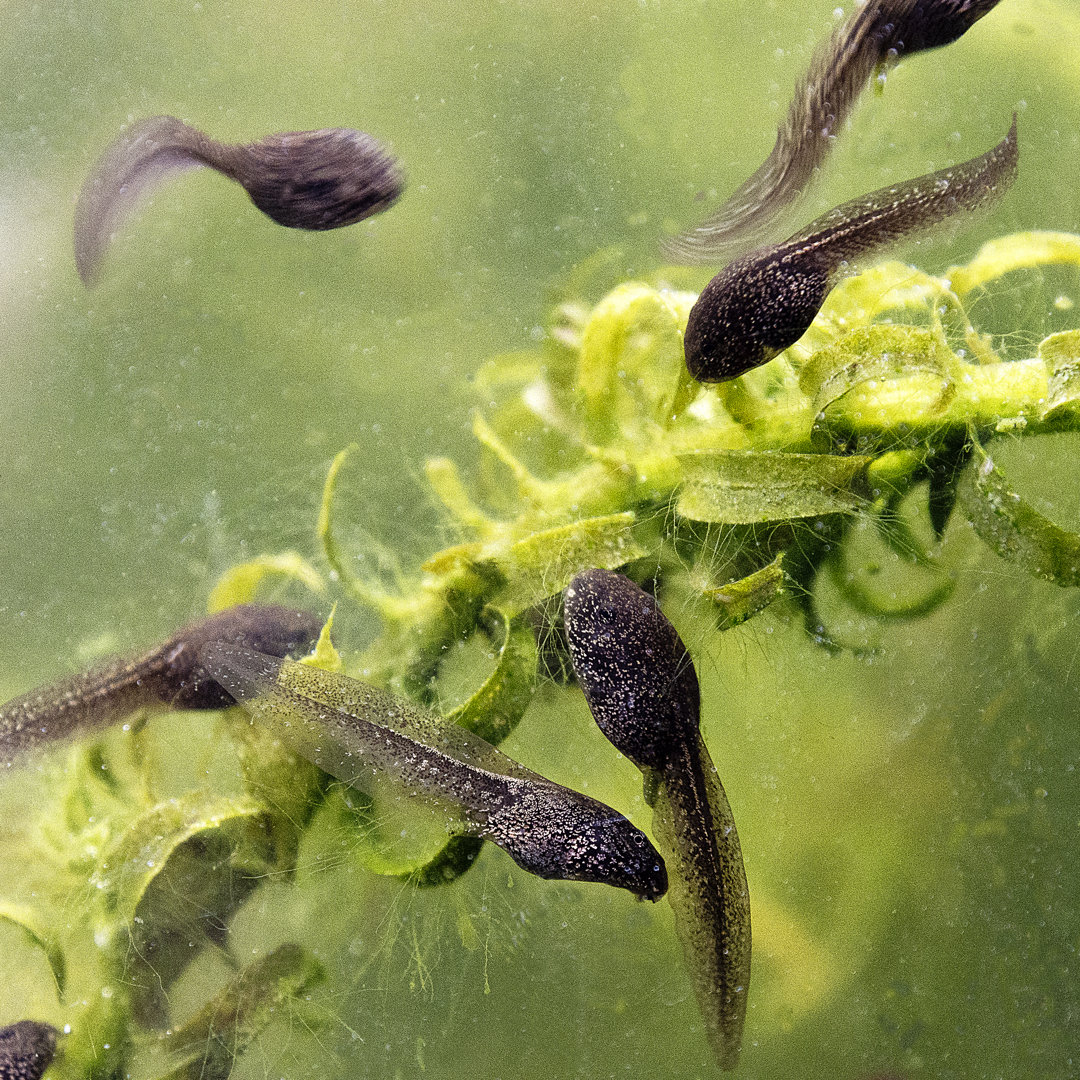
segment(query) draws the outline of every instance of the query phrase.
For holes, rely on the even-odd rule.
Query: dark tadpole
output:
[[[676,262],[715,264],[746,250],[761,240],[786,207],[800,195],[823,162],[866,85],[878,70],[907,55],[953,43],[994,7],[1000,0],[870,0],[859,8],[815,52],[808,69],[796,87],[786,120],[779,130],[772,152],[758,170],[704,223],[663,243],[665,256]]]
[[[734,260],[709,282],[690,311],[684,342],[685,360],[691,376],[704,383],[732,379],[774,358],[806,332],[830,291],[841,278],[856,271],[855,261],[888,246],[920,234],[953,215],[986,208],[1004,195],[1017,176],[1018,152],[1016,116],[1006,137],[988,152],[967,162],[876,191],[838,206],[781,244],[767,246]]]
[[[669,896],[678,933],[708,1037],[722,1069],[734,1069],[738,1062],[746,1013],[751,957],[750,903],[740,844],[728,800],[699,731],[700,693],[695,669],[680,637],[653,597],[621,574],[595,568],[578,574],[566,588],[564,618],[573,666],[595,720],[607,738],[643,771],[646,798],[654,811],[654,829],[671,874]]]
[[[58,1030],[49,1024],[32,1021],[20,1021],[0,1029],[0,1080],[39,1080],[53,1059],[59,1034]]]
[[[121,659],[26,694],[0,706],[0,765],[12,766],[21,754],[43,745],[101,729],[140,708],[219,709],[232,705],[232,699],[215,680],[204,674],[198,658],[201,647],[214,640],[243,645],[279,656],[309,647],[319,633],[322,621],[313,614],[279,606],[248,604],[231,608],[190,624],[150,651],[133,659]]]
[[[256,206],[280,225],[307,230],[327,230],[349,225],[389,208],[403,192],[404,180],[396,159],[372,136],[352,129],[334,128],[271,135],[250,144],[223,144],[172,116],[156,116],[137,122],[105,151],[83,185],[76,205],[74,234],[76,267],[85,285],[95,283],[112,234],[143,194],[160,181],[180,170],[207,166],[242,184]]]
[[[249,649],[217,643],[203,649],[203,668],[220,681],[259,726],[271,730],[284,744],[331,775],[382,800],[401,800],[411,807],[426,809],[453,835],[486,839],[503,848],[520,867],[543,878],[603,883],[625,889],[644,899],[658,900],[668,886],[665,863],[645,835],[614,809],[532,772],[466,729],[437,717],[414,704],[360,680],[265,655]]]

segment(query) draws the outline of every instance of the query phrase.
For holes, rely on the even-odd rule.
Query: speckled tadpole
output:
[[[692,263],[715,263],[744,251],[755,243],[807,186],[816,170],[820,168],[865,87],[876,72],[901,57],[953,43],[995,6],[1000,0],[870,0],[858,7],[816,51],[806,72],[796,86],[789,110],[768,158],[707,221],[663,243],[666,256],[676,261]]]
[[[42,745],[100,729],[141,708],[220,709],[233,703],[231,697],[199,667],[198,652],[205,643],[218,640],[240,644],[278,655],[306,648],[318,635],[322,621],[312,614],[274,605],[239,605],[198,621],[175,633],[167,642],[133,659],[122,659],[34,691],[0,706],[0,766],[12,766],[20,754]]]
[[[361,790],[427,808],[440,817],[449,833],[487,838],[505,850],[520,867],[543,878],[596,882],[627,889],[643,899],[658,900],[668,888],[664,862],[647,838],[616,810],[530,771],[466,729],[431,714],[412,703],[364,682],[235,646],[211,643],[202,650],[203,665],[262,727],[268,728],[285,744],[329,774]]]
[[[374,137],[346,127],[274,134],[249,144],[223,144],[170,115],[142,119],[106,149],[85,182],[76,205],[74,238],[76,267],[85,284],[95,283],[110,237],[144,192],[177,171],[204,165],[242,184],[256,206],[279,225],[306,230],[327,230],[349,225],[388,208],[401,194],[405,185],[398,163]]]
[[[838,206],[783,243],[762,248],[733,261],[708,283],[691,310],[684,338],[685,360],[691,376],[704,383],[731,379],[774,358],[806,332],[831,290],[841,278],[855,271],[854,261],[879,249],[923,232],[956,213],[985,208],[1004,195],[1016,177],[1018,158],[1016,116],[1006,137],[987,153],[963,163],[876,191]]]
[[[39,1080],[53,1059],[59,1034],[57,1029],[48,1024],[26,1020],[0,1028],[0,1080]]]
[[[699,731],[700,692],[694,666],[676,630],[659,609],[655,599],[623,575],[595,568],[576,575],[565,591],[564,619],[573,666],[594,718],[606,737],[643,771],[646,799],[654,810],[654,829],[671,870],[670,902],[708,1037],[722,1069],[734,1069],[738,1061],[745,1018],[751,955],[751,930],[749,896],[739,841],[729,803]]]

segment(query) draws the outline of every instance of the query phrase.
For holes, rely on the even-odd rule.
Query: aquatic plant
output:
[[[1017,270],[1057,263],[1080,265],[1080,236],[1027,232],[991,242],[969,263],[935,277],[896,261],[882,264],[837,286],[806,336],[769,365],[720,387],[701,387],[687,378],[681,337],[694,296],[657,280],[621,284],[591,307],[570,296],[555,306],[545,340],[534,352],[492,359],[475,376],[486,404],[473,421],[483,459],[471,478],[446,458],[427,462],[426,478],[458,540],[387,583],[360,576],[340,520],[341,496],[358,450],[344,449],[330,467],[316,529],[326,568],[292,552],[268,554],[235,566],[212,590],[212,610],[249,600],[271,580],[283,577],[379,614],[383,632],[360,657],[342,659],[327,623],[311,661],[329,669],[346,669],[437,709],[441,668],[462,642],[482,643],[472,692],[446,717],[497,744],[516,727],[544,676],[565,679],[569,670],[559,627],[559,594],[582,569],[616,567],[660,592],[692,593],[719,628],[734,626],[779,602],[799,611],[809,636],[824,649],[873,651],[874,638],[847,640],[822,600],[824,586],[852,610],[874,620],[917,619],[948,602],[955,580],[937,541],[951,520],[962,519],[1003,558],[1063,587],[1080,584],[1080,538],[1048,520],[1012,488],[994,460],[997,441],[1080,427],[1080,329],[1052,335],[1031,355],[1005,360],[973,322],[971,301]],[[404,889],[440,887],[470,872],[482,841],[419,833],[386,823],[363,798],[349,799],[265,732],[237,719],[228,729],[242,773],[242,791],[170,793],[157,783],[137,723],[122,752],[83,745],[71,770],[54,776],[36,844],[43,873],[0,905],[0,920],[18,928],[45,957],[58,994],[77,1007],[50,1076],[226,1077],[236,1058],[282,1009],[313,1023],[326,966],[308,950],[288,941],[245,963],[181,1024],[170,1027],[170,990],[198,957],[224,948],[239,907],[266,881],[287,882],[298,874],[298,851],[320,808],[332,801],[359,838],[350,853],[371,873],[402,879]],[[856,563],[855,529],[868,522],[910,575],[909,588],[878,590]],[[743,833],[745,851],[761,841]]]

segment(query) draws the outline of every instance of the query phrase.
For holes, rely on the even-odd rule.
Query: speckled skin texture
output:
[[[503,848],[520,867],[543,878],[597,882],[627,889],[640,897],[657,901],[669,885],[663,860],[645,836],[614,809],[533,773],[466,729],[438,718],[410,702],[361,681],[229,645],[213,644],[204,648],[203,663],[260,725],[269,729],[296,752],[340,780],[382,798],[401,799],[430,808],[453,834],[486,838]]]
[[[573,666],[595,720],[610,741],[644,771],[646,797],[654,811],[654,828],[671,875],[670,900],[683,950],[711,1045],[722,1069],[734,1069],[739,1058],[750,974],[751,940],[749,896],[737,832],[728,801],[699,731],[699,687],[694,667],[680,638],[651,595],[619,573],[596,569],[580,573],[565,591],[564,620]]]
[[[33,1021],[20,1021],[0,1029],[0,1080],[39,1080],[54,1057],[59,1031],[50,1025]]]
[[[273,605],[239,605],[186,626],[161,645],[134,659],[123,659],[36,690],[0,706],[0,764],[11,766],[22,753],[35,747],[95,730],[117,721],[139,708],[215,709],[232,705],[232,698],[213,680],[200,671],[198,653],[207,642],[220,640],[245,645],[279,656],[308,647],[318,635],[322,621],[313,614]]]
[[[1019,158],[1015,115],[1010,131],[1000,143],[985,154],[961,164],[882,189],[836,207],[781,244],[765,247],[735,260],[710,281],[691,310],[683,344],[688,371],[701,382],[716,382],[734,378],[776,356],[806,332],[829,292],[842,277],[855,271],[854,261],[924,231],[956,213],[983,209],[1004,195],[1016,177]]]
[[[959,38],[1000,0],[872,0],[857,8],[815,53],[807,71],[796,87],[788,114],[767,160],[708,220],[664,244],[665,254],[675,262],[714,264],[738,255],[761,240],[779,216],[807,187],[815,171],[821,167],[864,88],[877,70],[903,56],[949,44]]]
[[[221,143],[172,116],[155,116],[139,121],[105,151],[84,183],[76,208],[74,233],[76,268],[87,285],[95,283],[110,237],[144,192],[176,171],[202,166],[213,168],[241,184],[257,207],[276,222],[287,227],[321,231],[349,225],[390,207],[404,191],[404,179],[398,163],[374,137],[352,129],[336,128],[271,135],[250,144],[230,145]]]

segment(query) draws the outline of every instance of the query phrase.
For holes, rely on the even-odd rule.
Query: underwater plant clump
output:
[[[806,336],[771,363],[730,384],[703,388],[687,377],[682,333],[695,296],[654,283],[621,284],[591,308],[569,301],[556,308],[545,344],[532,353],[492,359],[476,375],[488,407],[473,422],[484,455],[476,477],[467,480],[451,460],[430,460],[425,475],[459,541],[402,572],[393,587],[357,576],[337,518],[352,450],[342,450],[331,467],[316,529],[329,575],[296,553],[269,554],[232,568],[210,595],[212,611],[251,600],[266,582],[283,577],[381,615],[383,631],[366,653],[346,663],[332,642],[330,619],[309,662],[364,677],[435,709],[443,660],[462,642],[482,640],[494,660],[459,706],[444,716],[496,745],[512,733],[545,677],[570,678],[558,596],[584,569],[618,569],[663,597],[670,588],[693,593],[721,629],[740,624],[777,601],[796,607],[811,638],[825,649],[873,651],[873,640],[845,641],[821,603],[825,583],[853,610],[872,619],[917,619],[949,601],[955,580],[937,542],[952,519],[962,519],[1003,558],[1063,587],[1080,584],[1080,538],[1052,523],[1012,490],[994,462],[994,441],[1080,427],[1080,329],[1052,335],[1028,358],[1003,359],[971,320],[971,300],[1015,270],[1058,263],[1080,266],[1080,236],[1026,232],[991,242],[969,263],[936,277],[897,262],[884,263],[837,286]],[[238,720],[228,728],[242,772],[241,791],[162,795],[135,731],[126,757],[83,746],[77,768],[55,781],[54,810],[43,815],[38,839],[47,885],[0,902],[0,917],[41,949],[71,1021],[50,1076],[227,1077],[237,1058],[283,1010],[308,1018],[328,968],[312,951],[290,942],[244,964],[180,1024],[171,1014],[170,989],[202,953],[223,949],[237,912],[265,881],[291,882],[318,810],[341,793],[270,734]],[[403,830],[383,826],[375,803],[354,800],[343,813],[359,831],[374,824],[361,857],[366,871],[401,880],[403,889],[442,887],[470,873],[484,840],[474,835],[402,843]],[[914,582],[909,590],[875,590],[851,563],[856,528],[870,522],[886,551],[899,553]]]

